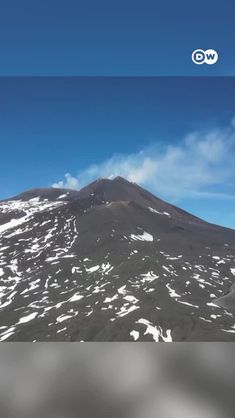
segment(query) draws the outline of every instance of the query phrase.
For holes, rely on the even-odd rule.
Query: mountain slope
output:
[[[235,231],[210,224],[182,210],[159,199],[137,185],[118,177],[113,180],[99,179],[78,192],[61,189],[35,189],[0,203],[0,340],[39,341],[169,341],[216,340],[235,341],[234,311],[235,305],[233,282],[235,277]]]

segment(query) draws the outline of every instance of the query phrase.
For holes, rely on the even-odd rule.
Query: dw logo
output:
[[[209,65],[215,64],[217,62],[218,58],[218,54],[215,50],[211,49],[209,49],[205,51],[201,49],[196,49],[198,50],[193,51],[192,56],[192,60],[195,64],[200,65],[205,63]]]

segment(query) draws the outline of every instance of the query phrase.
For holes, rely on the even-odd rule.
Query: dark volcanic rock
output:
[[[235,341],[234,311],[235,307],[234,293],[235,263],[235,231],[210,224],[182,210],[159,199],[137,185],[118,177],[113,180],[101,179],[96,181],[79,191],[60,189],[34,189],[0,203],[0,340],[39,341],[205,341],[213,340]]]

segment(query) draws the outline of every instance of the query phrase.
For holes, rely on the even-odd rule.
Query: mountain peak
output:
[[[120,177],[113,179],[99,179],[79,191],[64,189],[33,189],[7,201],[0,202],[0,236],[1,258],[0,278],[1,285],[0,340],[37,341],[170,341],[235,340],[233,315],[228,314],[228,310],[234,313],[235,231],[211,225],[159,199],[143,188]]]
[[[118,176],[112,179],[108,178],[101,178],[89,184],[79,191],[79,198],[87,198],[90,196],[94,196],[102,201],[132,201],[130,200],[137,201],[142,200],[143,196],[141,198],[141,189],[144,194],[144,190],[140,188],[137,184],[132,183],[120,176]]]
[[[104,205],[116,202],[132,202],[135,206],[160,215],[164,214],[169,218],[182,221],[188,223],[201,223],[205,224],[205,222],[198,218],[160,199],[148,191],[137,184],[119,176],[112,178],[99,178],[78,191],[64,188],[37,188],[28,190],[7,200],[14,200],[29,201],[33,199],[46,200],[53,202],[60,200],[74,202],[76,207],[89,208],[95,205]]]
[[[121,176],[118,176],[114,177],[101,177],[95,180],[89,184],[88,185],[88,186],[93,185],[97,185],[102,184],[106,185],[107,184],[121,183],[126,184],[133,184],[133,183],[129,181],[125,178]]]
[[[131,184],[133,183],[131,182],[125,178],[121,176],[117,176],[112,179],[114,182],[118,181]]]

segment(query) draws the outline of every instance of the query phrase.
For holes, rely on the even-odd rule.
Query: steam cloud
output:
[[[82,171],[75,177],[68,173],[65,175],[65,179],[53,184],[54,187],[79,188],[100,177],[112,178],[118,176],[122,176],[147,188],[158,195],[176,201],[184,197],[199,198],[199,197],[210,198],[235,199],[234,191],[235,171],[234,159],[235,155],[235,123],[233,118],[228,127],[220,128],[216,128],[190,133],[180,142],[174,145],[155,144],[150,147],[145,148],[138,153],[129,155],[115,155],[101,164],[93,165]],[[222,184],[223,192],[219,191]]]

